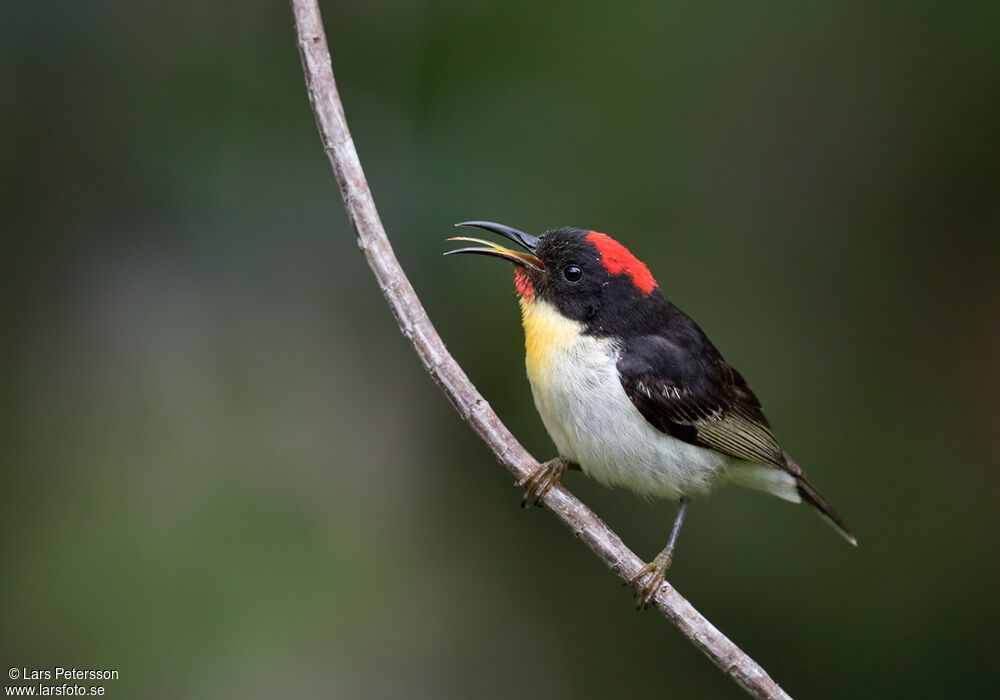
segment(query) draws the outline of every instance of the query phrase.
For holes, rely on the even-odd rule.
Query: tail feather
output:
[[[789,473],[795,478],[797,491],[803,500],[813,506],[821,516],[851,544],[857,546],[857,540],[844,521],[815,489],[808,482],[805,478],[800,467],[785,453]]]

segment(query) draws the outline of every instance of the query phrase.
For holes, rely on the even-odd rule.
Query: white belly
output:
[[[675,498],[705,492],[726,473],[730,460],[720,453],[675,439],[651,426],[634,406],[622,387],[616,366],[618,349],[612,341],[579,334],[574,328],[546,329],[548,338],[532,338],[532,332],[545,323],[574,324],[560,316],[554,319],[548,310],[533,308],[530,324],[526,310],[527,371],[537,409],[561,456],[578,463],[587,475],[610,486],[626,486],[643,495]],[[540,346],[539,340],[551,341]],[[543,302],[531,305],[541,308]]]

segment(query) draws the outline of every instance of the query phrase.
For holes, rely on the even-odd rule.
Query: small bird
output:
[[[566,227],[548,231],[536,237],[504,225],[485,221],[466,221],[455,226],[480,228],[506,237],[525,250],[514,250],[478,238],[456,237],[448,240],[472,242],[484,246],[460,248],[444,254],[471,253],[498,257],[514,263],[514,284],[521,308],[526,350],[526,369],[536,408],[560,456],[544,463],[519,485],[525,488],[525,502],[539,503],[567,469],[576,469],[606,485],[628,487],[642,496],[678,499],[680,504],[666,547],[628,582],[636,585],[639,608],[646,607],[664,582],[689,500],[728,480],[766,492],[788,501],[809,503],[853,545],[858,544],[846,524],[807,481],[800,467],[784,452],[773,434],[759,402],[740,373],[729,365],[695,322],[665,298],[649,270],[621,244],[602,232]]]

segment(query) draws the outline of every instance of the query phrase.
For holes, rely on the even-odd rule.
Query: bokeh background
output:
[[[282,2],[60,2],[5,3],[0,13],[2,220],[0,659],[5,666],[119,668],[121,679],[106,683],[109,697],[558,698],[642,697],[736,698],[742,693],[655,613],[634,614],[630,593],[545,511],[519,510],[519,492],[430,381],[396,328],[357,250],[307,104],[288,7]],[[756,389],[782,442],[855,529],[862,545],[854,551],[806,510],[731,486],[692,506],[670,579],[797,698],[981,697],[993,692],[1000,611],[998,409],[1000,374],[1000,6],[996,3],[577,3],[349,0],[322,4],[349,123],[396,251],[448,345],[501,416],[537,457],[553,455],[523,377],[522,340],[508,269],[492,260],[441,258],[453,222],[484,217],[534,231],[570,224],[608,231],[648,262],[668,296],[695,318]],[[666,540],[675,506],[604,489],[573,473],[566,482],[642,555],[651,557]]]

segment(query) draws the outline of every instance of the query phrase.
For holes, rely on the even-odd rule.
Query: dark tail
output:
[[[795,477],[797,490],[802,499],[814,507],[823,519],[836,529],[851,545],[857,546],[857,540],[844,521],[825,500],[808,482],[805,478],[800,467],[785,452],[785,458],[788,465],[788,471]]]

